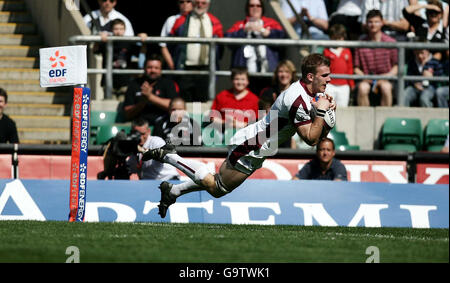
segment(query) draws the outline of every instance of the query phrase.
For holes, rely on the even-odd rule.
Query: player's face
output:
[[[330,75],[331,74],[330,69],[328,66],[323,65],[318,67],[317,67],[316,71],[317,71],[315,75],[313,75],[312,84],[312,91],[314,94],[317,93],[324,93],[327,85],[331,80]]]
[[[162,69],[161,62],[158,60],[148,60],[145,67],[145,71],[147,75],[147,76],[154,80],[158,79],[161,75]]]
[[[335,155],[335,150],[333,150],[333,147],[331,142],[327,141],[320,143],[319,148],[318,146],[317,154],[320,161],[324,163],[327,163],[331,161]]]
[[[288,86],[290,83],[292,79],[292,74],[286,66],[282,66],[278,69],[277,76],[278,80],[282,87],[283,86]]]
[[[232,83],[233,87],[236,92],[241,92],[245,90],[248,86],[249,82],[248,78],[246,74],[239,74],[235,75],[232,81]]]

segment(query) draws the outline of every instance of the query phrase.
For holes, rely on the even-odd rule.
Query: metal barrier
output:
[[[143,42],[148,43],[158,43],[162,42],[183,44],[192,43],[200,43],[209,45],[209,62],[217,62],[216,61],[216,45],[263,45],[285,47],[309,47],[313,54],[319,46],[330,47],[363,48],[394,48],[398,49],[398,76],[369,75],[342,75],[332,74],[331,78],[341,78],[358,80],[363,79],[368,79],[377,80],[381,79],[397,81],[397,105],[403,106],[404,89],[406,81],[419,81],[425,79],[421,76],[406,76],[404,72],[405,62],[405,49],[412,49],[445,50],[449,49],[448,44],[444,43],[393,42],[348,41],[322,40],[264,39],[224,38],[198,38],[176,37],[149,37]],[[113,69],[112,65],[113,53],[113,46],[114,42],[142,42],[141,38],[136,36],[132,37],[123,37],[109,36],[106,45],[106,69],[88,69],[88,74],[105,74],[105,91],[107,100],[112,98],[113,74],[125,75],[126,74],[142,74],[143,70],[136,70],[127,69],[123,70]],[[216,87],[215,76],[230,76],[231,71],[217,71],[215,63],[209,63],[209,71],[204,71],[164,70],[163,74],[180,75],[209,75],[209,98],[214,99],[216,92]],[[78,35],[69,38],[69,44],[92,43],[101,43],[101,37],[97,35],[85,36]],[[450,77],[431,77],[426,79],[430,81],[439,81],[448,82]],[[250,76],[254,76],[271,77],[274,73],[250,73]]]

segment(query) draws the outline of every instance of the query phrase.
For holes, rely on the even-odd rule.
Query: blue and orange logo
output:
[[[67,59],[67,57],[61,55],[59,50],[57,50],[54,55],[49,58],[50,63],[52,68],[49,72],[50,82],[65,82],[66,80],[67,69],[64,68],[66,64],[65,62]],[[54,69],[58,67],[58,65],[63,69]]]

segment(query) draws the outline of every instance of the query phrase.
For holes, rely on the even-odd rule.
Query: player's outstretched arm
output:
[[[326,96],[319,96],[317,101],[313,101],[313,105],[317,110],[317,114],[312,122],[312,123],[302,125],[297,127],[297,132],[302,139],[309,145],[312,146],[316,145],[319,141],[324,135],[328,134],[329,128],[326,123],[324,118],[328,110],[333,106],[331,101],[333,101]]]

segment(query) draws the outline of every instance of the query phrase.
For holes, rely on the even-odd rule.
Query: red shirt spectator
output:
[[[344,48],[339,55],[337,54],[327,47],[324,51],[324,56],[328,58],[331,64],[330,67],[331,73],[336,74],[353,74],[353,69],[352,54],[349,48]],[[331,84],[336,85],[349,85],[353,89],[355,84],[353,80],[349,79],[343,79],[335,78],[330,81]]]

